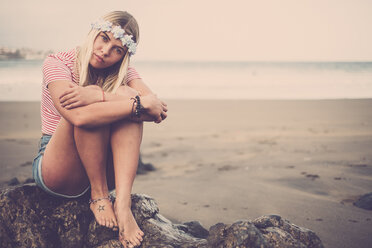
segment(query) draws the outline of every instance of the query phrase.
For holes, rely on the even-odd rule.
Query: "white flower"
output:
[[[111,31],[112,35],[113,33],[114,38],[119,39],[123,37],[125,32],[120,26],[114,26]]]
[[[136,52],[136,45],[134,42],[132,43],[128,46],[128,52],[131,54],[129,55],[134,55]]]
[[[112,23],[108,21],[100,20],[97,21],[91,24],[91,26],[94,30],[95,29],[102,31],[111,31],[112,25]]]
[[[132,37],[134,36],[130,35],[124,35],[125,44],[126,43],[132,43],[133,42]]]
[[[100,23],[101,22],[97,21],[93,23],[92,22],[91,27],[94,29],[98,29],[99,31],[100,27]]]
[[[104,32],[106,32],[111,31],[112,27],[112,23],[108,21],[104,21],[100,23],[100,27],[99,29]]]
[[[91,24],[91,27],[100,31],[105,32],[111,32],[116,39],[120,39],[123,45],[127,47],[128,49],[129,54],[132,55],[136,53],[136,48],[137,44],[134,42],[133,37],[132,35],[127,35],[123,29],[119,26],[115,26],[110,22],[101,19]]]
[[[134,36],[130,35],[123,35],[125,36],[120,39],[121,40],[124,47],[125,45],[128,49],[128,51],[131,55],[135,54],[136,50],[136,44],[133,40],[132,37]]]

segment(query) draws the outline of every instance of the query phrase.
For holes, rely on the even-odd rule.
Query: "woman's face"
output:
[[[90,64],[93,68],[98,69],[102,69],[110,67],[123,58],[127,51],[127,48],[123,45],[121,41],[113,37],[113,34],[110,32],[100,32],[96,38],[93,44],[93,51],[92,56],[90,59]]]

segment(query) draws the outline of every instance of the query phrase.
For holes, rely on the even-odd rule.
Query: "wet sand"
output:
[[[296,224],[311,229],[317,233],[326,247],[369,247],[372,242],[372,211],[364,210],[353,206],[352,202],[361,195],[372,192],[372,99],[362,100],[272,101],[196,100],[169,100],[169,118],[161,125],[146,123],[142,149],[143,160],[154,164],[157,170],[146,175],[137,176],[133,191],[150,195],[155,198],[159,205],[161,213],[176,222],[198,220],[207,228],[218,222],[231,223],[239,219],[253,219],[266,214],[278,214]],[[22,182],[31,176],[31,161],[36,153],[40,130],[39,103],[17,103],[1,102],[0,107],[0,148],[1,164],[0,184],[4,185],[11,178],[16,177]]]

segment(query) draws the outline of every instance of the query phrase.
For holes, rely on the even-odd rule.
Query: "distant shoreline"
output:
[[[36,50],[28,48],[18,48],[14,49],[6,47],[0,47],[0,61],[19,60],[38,60],[43,59],[49,54],[54,52],[50,50],[44,51],[40,50]]]
[[[372,98],[372,83],[370,79],[372,75],[372,62],[364,63],[329,62],[311,63],[277,62],[273,63],[267,62],[183,62],[179,61],[167,62],[150,62],[133,60],[131,65],[137,70],[143,79],[158,96],[165,99],[226,99],[273,100],[292,100],[309,99],[313,100],[332,99],[357,99]],[[41,94],[40,89],[42,78],[41,71],[43,60],[9,60],[0,62],[0,101],[38,101]]]

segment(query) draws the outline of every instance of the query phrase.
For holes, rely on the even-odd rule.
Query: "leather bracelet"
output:
[[[132,110],[132,116],[134,116],[138,118],[140,118],[142,113],[144,112],[144,108],[141,103],[140,97],[138,95],[134,98],[132,98],[130,99],[135,101],[133,101]],[[136,105],[134,108],[135,103]]]

